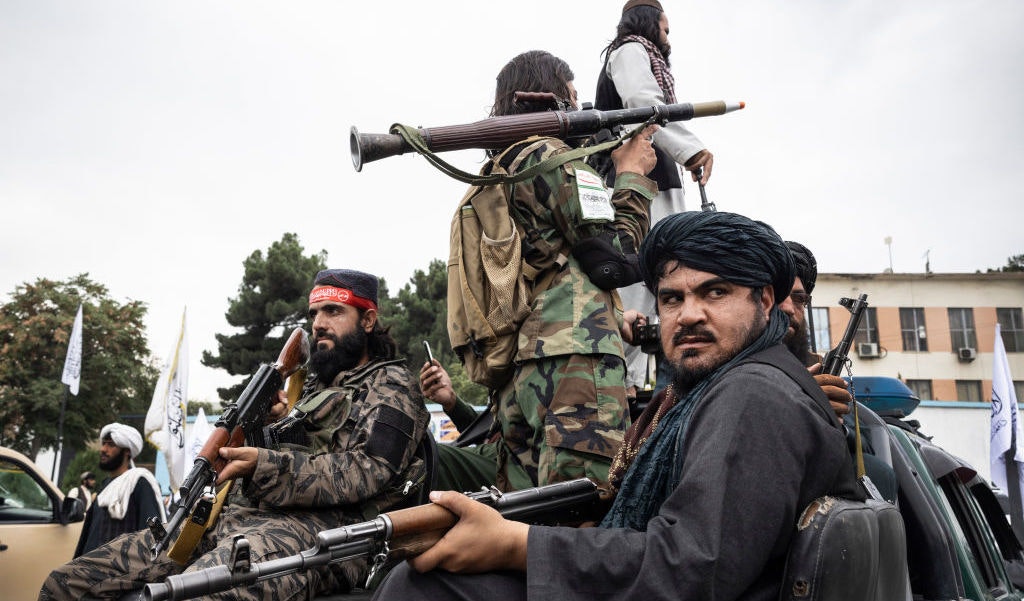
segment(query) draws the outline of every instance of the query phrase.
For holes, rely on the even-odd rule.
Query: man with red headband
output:
[[[425,478],[425,465],[415,454],[430,421],[414,378],[395,356],[396,344],[377,318],[377,277],[357,271],[336,269],[319,272],[308,300],[314,348],[309,364],[311,374],[302,398],[288,415],[283,392],[270,412],[276,421],[267,428],[268,448],[241,447],[220,449],[221,456],[229,461],[218,476],[220,482],[236,478],[231,498],[214,527],[205,533],[189,566],[179,565],[165,555],[151,561],[152,534],[147,531],[124,536],[54,571],[44,584],[39,599],[118,598],[151,582],[162,582],[168,575],[228,564],[234,535],[244,535],[250,544],[253,562],[293,555],[316,544],[316,532],[367,519],[416,498]],[[273,583],[232,590],[232,599],[257,600],[305,598],[328,592],[344,592],[364,582],[368,570],[365,562],[347,562],[277,578]]]

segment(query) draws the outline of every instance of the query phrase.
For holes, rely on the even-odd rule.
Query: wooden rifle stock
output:
[[[194,514],[202,499],[204,490],[211,486],[227,462],[219,454],[220,448],[244,446],[248,441],[250,445],[262,426],[271,405],[284,380],[297,371],[308,361],[310,354],[308,337],[302,328],[294,328],[275,362],[269,365],[261,365],[237,400],[225,410],[197,457],[190,472],[179,488],[180,499],[178,507],[161,533],[151,524],[157,539],[151,550],[154,559],[167,547],[180,528],[184,532],[183,524],[190,527],[186,548],[178,547],[176,538],[172,558],[181,563],[187,560],[202,534],[213,522],[208,513],[203,519]],[[193,518],[185,524],[186,517]]]
[[[592,109],[569,111],[548,111],[493,117],[468,124],[422,128],[418,128],[431,152],[453,151],[473,148],[499,150],[532,136],[554,137],[565,140],[588,137],[603,129],[610,129],[618,125],[637,124],[652,120],[661,123],[722,114],[743,108],[744,102],[730,103],[722,101],[684,103],[603,111]],[[414,150],[396,130],[393,125],[389,134],[362,134],[353,126],[350,135],[350,147],[354,168],[358,171],[367,163],[391,156],[403,154]]]

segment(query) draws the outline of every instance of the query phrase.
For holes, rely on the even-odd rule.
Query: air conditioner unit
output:
[[[973,360],[977,358],[977,353],[976,349],[969,347],[963,347],[958,349],[958,357],[960,361],[968,362]]]
[[[860,358],[875,358],[880,356],[878,343],[858,343],[857,348],[857,353]]]

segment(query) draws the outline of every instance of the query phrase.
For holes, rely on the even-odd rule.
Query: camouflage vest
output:
[[[401,359],[388,361],[372,362],[351,373],[340,386],[324,388],[311,394],[298,402],[293,409],[300,412],[303,416],[300,422],[293,425],[287,434],[282,433],[278,435],[278,448],[300,451],[313,454],[330,453],[335,431],[344,428],[350,416],[353,404],[359,401],[365,392],[364,384],[378,370],[392,364],[403,364]]]
[[[404,359],[372,362],[351,373],[340,385],[319,390],[299,401],[294,408],[304,414],[302,419],[277,436],[277,448],[304,452],[316,455],[331,452],[336,432],[346,428],[354,429],[355,421],[360,418],[358,409],[353,409],[365,397],[367,382],[373,378],[378,371],[392,365],[403,365]],[[417,496],[425,482],[426,470],[422,459],[414,456],[404,472],[408,479],[384,490],[375,497],[367,499],[360,505],[359,510],[365,520],[371,519],[383,511],[406,505]]]

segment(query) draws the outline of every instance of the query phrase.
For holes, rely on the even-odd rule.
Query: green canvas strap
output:
[[[429,149],[419,129],[401,124],[395,124],[390,129],[391,133],[400,135],[413,149],[438,169],[450,177],[471,185],[482,186],[497,184],[511,184],[526,180],[569,162],[600,152],[614,148],[642,131],[643,127],[637,128],[622,138],[616,138],[597,145],[577,148],[549,157],[543,161],[515,175],[500,174],[478,175],[463,171],[444,161]]]

